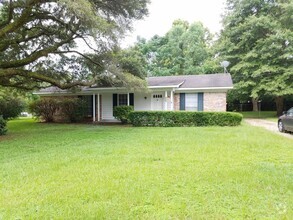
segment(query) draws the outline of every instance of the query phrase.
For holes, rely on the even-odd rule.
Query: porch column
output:
[[[98,123],[100,120],[100,94],[98,93],[97,106],[98,104],[97,118],[98,116]]]
[[[129,92],[128,91],[127,96],[127,106],[131,105],[130,104],[129,96],[130,97]]]
[[[174,109],[174,93],[175,92],[171,91],[170,100],[171,98],[171,109],[169,110],[173,111]]]
[[[96,96],[97,95],[93,94],[93,122],[97,121],[96,120],[96,99],[95,101]]]
[[[164,106],[164,110],[167,110],[168,105],[167,100],[167,91],[165,91],[165,95]]]

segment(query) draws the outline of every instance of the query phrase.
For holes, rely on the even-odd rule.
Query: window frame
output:
[[[129,97],[127,93],[120,93],[122,94],[117,94],[117,106],[127,106],[128,104],[128,99]],[[121,98],[120,100],[120,96],[126,96],[122,98],[124,99],[123,102],[124,100],[123,104],[120,104]]]

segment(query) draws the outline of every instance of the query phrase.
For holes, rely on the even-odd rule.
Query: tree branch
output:
[[[53,53],[58,54],[70,53],[74,53],[78,54],[91,62],[101,67],[103,67],[103,65],[95,61],[89,57],[77,51],[73,50],[69,50],[67,51],[57,51]]]
[[[14,78],[12,77],[21,76],[27,78],[28,78],[39,81],[46,82],[61,89],[68,89],[77,86],[90,86],[94,84],[94,81],[74,81],[69,83],[65,82],[62,82],[58,79],[54,79],[51,77],[43,75],[42,73],[29,71],[28,70],[12,69],[7,69],[1,70],[0,68],[0,78],[8,77],[10,79]],[[6,83],[6,86],[10,85],[8,84],[10,83]]]
[[[21,60],[16,60],[10,61],[0,62],[0,68],[4,68],[2,69],[9,68],[15,68],[24,66],[31,63],[35,61],[41,57],[47,56],[48,54],[52,53],[58,49],[61,46],[65,44],[70,42],[72,39],[72,35],[71,37],[67,37],[69,38],[56,44],[52,46],[42,50],[40,50],[31,54],[30,56],[25,58]]]

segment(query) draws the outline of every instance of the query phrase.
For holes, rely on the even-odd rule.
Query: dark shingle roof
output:
[[[221,87],[233,87],[232,79],[230,74],[206,74],[204,75],[189,75],[171,76],[151,77],[147,78],[148,86],[163,86],[161,87],[167,86],[180,85],[179,89],[180,88],[200,88]]]
[[[149,87],[178,87],[184,89],[184,88],[189,89],[212,88],[219,88],[224,87],[226,88],[233,87],[232,79],[230,74],[206,74],[204,75],[189,75],[171,76],[149,77],[146,79]],[[62,90],[56,87],[50,87],[45,89],[42,89],[38,92],[43,93],[41,92],[50,93],[60,93],[67,92],[67,90]],[[80,87],[81,91],[85,91],[88,89],[86,88],[81,88]],[[100,88],[105,88],[103,87],[96,87],[97,89]]]

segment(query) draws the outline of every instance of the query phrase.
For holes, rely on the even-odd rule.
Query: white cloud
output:
[[[145,20],[134,22],[134,31],[128,35],[123,42],[123,47],[128,46],[132,44],[136,41],[137,36],[140,36],[149,39],[156,34],[163,36],[171,27],[172,23],[175,19],[179,19],[186,20],[191,23],[196,21],[200,21],[213,33],[219,32],[221,28],[221,15],[224,11],[224,6],[225,0],[153,0],[149,6],[149,16],[144,19]]]

